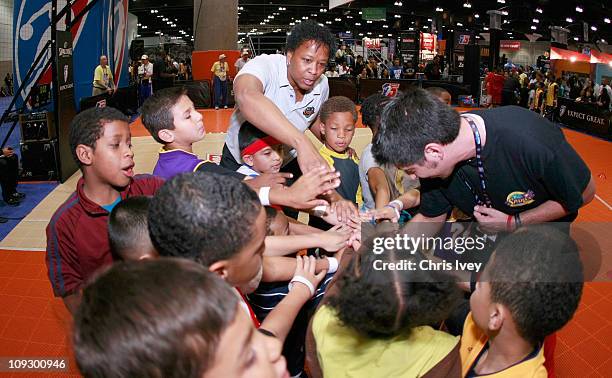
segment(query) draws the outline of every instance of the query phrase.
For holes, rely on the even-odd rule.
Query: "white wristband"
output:
[[[337,258],[333,257],[327,257],[328,263],[329,265],[327,273],[334,273],[337,271],[339,264]]]
[[[403,202],[397,199],[392,201],[388,204],[390,205],[394,207],[395,207],[394,204],[397,204],[399,208],[398,207],[398,211],[404,210],[403,209]]]
[[[261,187],[258,194],[260,201],[263,206],[269,206],[270,204],[269,195],[270,191],[270,187]]]
[[[304,284],[309,290],[312,298],[313,295],[314,297],[315,292],[315,288],[311,282],[309,280],[302,276],[296,275],[291,280],[288,286],[289,292],[292,288],[294,282],[298,282]]]

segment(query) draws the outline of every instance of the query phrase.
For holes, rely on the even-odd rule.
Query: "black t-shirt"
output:
[[[517,106],[507,106],[489,110],[469,112],[484,118],[486,130],[486,143],[483,148],[482,157],[486,175],[487,192],[492,202],[494,208],[507,214],[516,214],[536,207],[549,200],[560,202],[570,214],[558,220],[560,222],[571,222],[576,218],[578,209],[583,205],[582,193],[590,181],[591,174],[588,167],[566,140],[562,132],[557,126],[535,113]],[[483,198],[476,161],[458,164],[449,179],[421,179],[421,213],[428,217],[435,217],[447,213],[455,206],[467,214],[473,215],[473,209],[476,204],[474,195],[458,173],[460,169],[472,188]]]

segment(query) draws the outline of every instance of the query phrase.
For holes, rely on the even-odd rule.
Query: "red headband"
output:
[[[263,149],[267,147],[272,147],[272,146],[281,144],[281,142],[271,136],[266,136],[266,137],[258,139],[246,147],[241,151],[241,157],[247,155],[252,155]]]

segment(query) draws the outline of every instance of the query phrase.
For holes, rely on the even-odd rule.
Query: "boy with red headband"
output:
[[[271,136],[267,135],[249,122],[245,122],[241,127],[239,133],[239,146],[243,163],[237,171],[242,174],[253,177],[258,176],[263,173],[279,173],[283,160],[283,151],[281,142]]]

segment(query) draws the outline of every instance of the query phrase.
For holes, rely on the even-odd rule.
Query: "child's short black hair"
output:
[[[149,252],[140,249],[143,239],[150,242],[147,219],[149,206],[151,201],[151,197],[143,196],[135,196],[123,200],[115,206],[110,215],[108,228],[111,251],[123,260],[138,260],[140,256]]]
[[[347,112],[351,113],[353,118],[353,122],[356,122],[358,118],[356,107],[352,100],[344,96],[335,96],[328,99],[322,106],[320,112],[320,116],[321,122],[325,123],[333,113],[340,113]]]
[[[261,208],[259,198],[255,192],[236,178],[213,173],[186,173],[175,176],[161,187],[150,204],[148,217],[150,236],[160,255],[187,258],[208,266],[215,262],[230,259],[242,250],[250,240],[253,226]]]
[[[377,239],[392,237],[396,234],[380,233],[366,240],[350,262],[342,276],[338,278],[339,292],[329,298],[329,303],[337,312],[342,323],[364,335],[374,338],[385,338],[403,334],[409,334],[413,327],[436,324],[448,317],[460,298],[460,291],[451,277],[440,271],[430,271],[418,269],[414,271],[381,271],[374,268],[375,261],[380,260],[384,263],[397,263],[403,261],[410,261],[419,266],[419,262],[425,260],[420,253],[410,254],[394,248],[387,249],[381,254],[374,254]]]
[[[439,97],[444,94],[451,96],[450,92],[449,91],[443,88],[433,86],[435,87],[431,87],[425,88],[426,91],[432,94],[437,97]]]
[[[497,247],[487,269],[486,279],[491,282],[491,301],[502,304],[507,307],[512,315],[518,331],[524,339],[534,344],[543,342],[544,338],[563,327],[572,317],[577,308],[582,293],[583,281],[582,265],[576,244],[568,235],[549,225],[538,225],[526,227],[503,239]]]
[[[172,87],[157,91],[145,101],[142,107],[142,123],[154,139],[159,143],[164,144],[165,142],[160,139],[158,135],[159,131],[165,129],[170,130],[174,130],[174,118],[171,111],[172,107],[176,105],[181,96],[187,96],[187,90],[183,87]]]
[[[239,132],[238,139],[239,147],[240,151],[242,151],[254,142],[260,139],[266,138],[270,136],[259,129],[251,123],[246,120],[241,126]]]
[[[379,126],[381,114],[385,104],[389,101],[389,97],[385,96],[378,92],[367,97],[363,102],[361,106],[362,124],[372,129],[376,128]]]
[[[181,259],[158,259],[138,262],[120,262],[115,264],[84,289],[82,301],[74,318],[74,346],[76,361],[81,373],[87,377],[202,377],[213,363],[218,343],[224,330],[234,321],[238,307],[238,299],[229,286],[217,276],[198,264]]]
[[[292,28],[286,40],[286,51],[294,51],[303,43],[309,41],[315,41],[316,44],[326,48],[328,48],[330,58],[335,54],[336,48],[336,42],[335,38],[329,30],[328,28],[320,25],[314,20],[306,20],[299,23]]]
[[[84,145],[95,149],[96,142],[102,135],[106,124],[116,121],[119,121],[128,123],[128,118],[117,109],[110,107],[95,107],[83,111],[75,116],[71,122],[69,135],[71,152],[76,163],[81,167],[81,163],[77,156],[76,149],[78,145]]]

